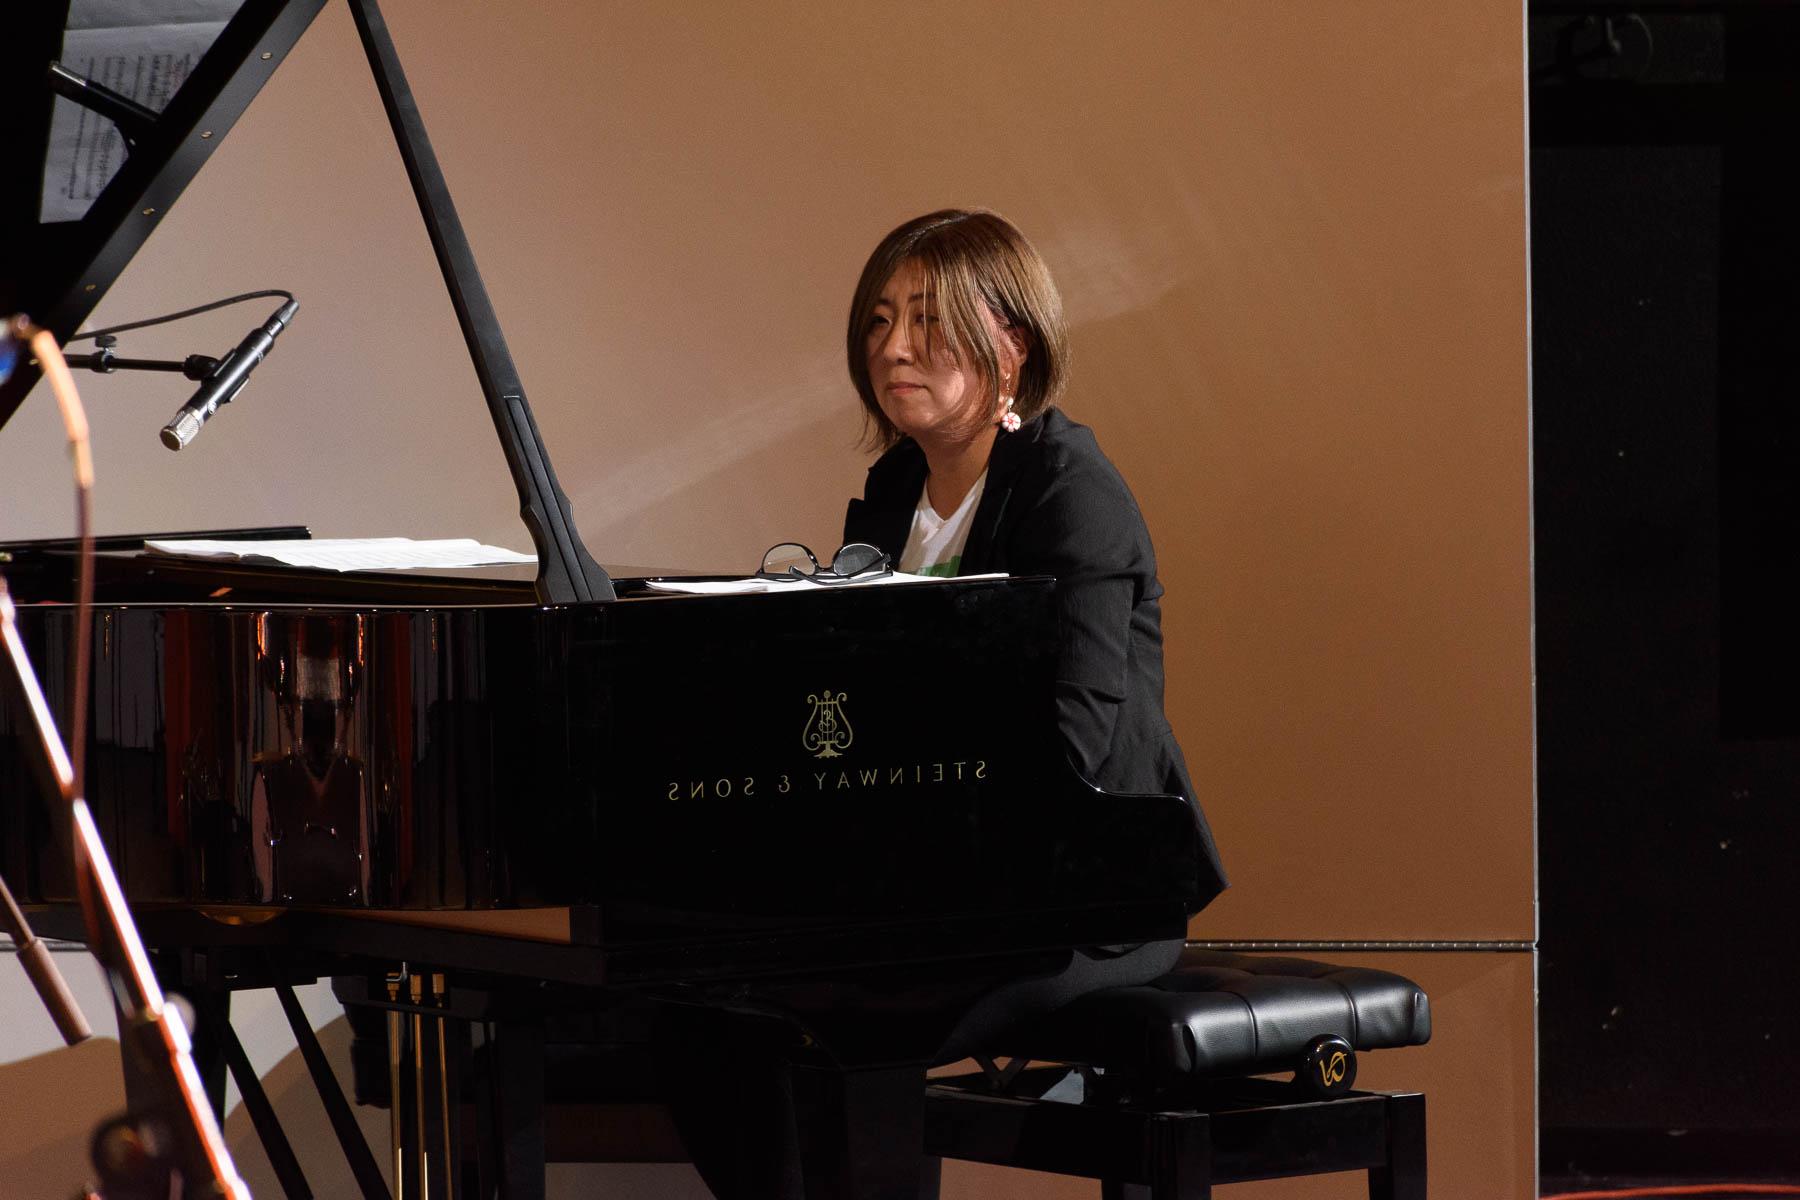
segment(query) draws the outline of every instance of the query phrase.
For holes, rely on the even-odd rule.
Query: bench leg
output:
[[[1102,1200],[1211,1200],[1211,1122],[1205,1118],[1185,1117],[1177,1120],[1157,1119],[1151,1129],[1151,1183],[1136,1184],[1110,1180],[1102,1180]]]
[[[1369,1191],[1371,1200],[1427,1200],[1426,1116],[1424,1096],[1419,1094],[1390,1096],[1386,1107],[1388,1134],[1388,1166],[1369,1169]]]

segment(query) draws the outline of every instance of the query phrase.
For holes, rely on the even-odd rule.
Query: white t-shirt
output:
[[[972,519],[985,487],[986,475],[985,469],[957,508],[947,517],[940,517],[930,503],[927,489],[922,486],[911,528],[897,566],[901,573],[946,577],[958,575]]]

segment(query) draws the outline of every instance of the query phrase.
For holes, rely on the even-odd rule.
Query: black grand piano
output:
[[[534,580],[443,574],[321,573],[153,558],[114,538],[99,561],[85,789],[159,969],[222,1016],[230,990],[332,975],[361,1003],[478,1026],[508,1094],[501,1161],[481,1186],[508,1196],[542,1195],[542,1045],[545,1020],[624,996],[752,1013],[785,1025],[818,1085],[809,1108],[808,1190],[821,1195],[911,1195],[918,1151],[918,1081],[964,1012],[1006,980],[1060,969],[1074,947],[1177,937],[1208,894],[1193,812],[1180,797],[1103,795],[1073,774],[1050,738],[1054,581],[1037,579],[806,590],[802,595],[717,597],[651,595],[642,579],[613,578],[590,557],[571,519],[375,1],[350,2],[519,493],[540,566]],[[88,95],[86,111],[129,126],[129,154],[77,217],[42,221],[44,143],[66,3],[12,15],[0,86],[27,144],[0,186],[0,316],[21,311],[65,341],[79,326],[327,0],[246,0],[160,111],[133,112]],[[76,937],[66,816],[36,775],[30,729],[15,707],[0,707],[0,868],[48,932]],[[63,543],[0,544],[22,636],[68,729],[74,555]],[[945,720],[918,661],[951,661],[991,684],[962,720]],[[27,366],[0,388],[0,423],[13,416],[37,377]],[[201,1023],[202,1058],[231,1038]],[[366,1161],[358,1175],[367,1195],[383,1194]],[[305,370],[279,358],[263,370]]]

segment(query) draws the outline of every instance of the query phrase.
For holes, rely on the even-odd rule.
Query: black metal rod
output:
[[[235,1082],[273,1170],[288,1200],[313,1200],[313,1195],[290,1143],[252,1065],[228,1019],[222,1018],[210,1023],[211,1033],[220,1040],[228,1069]]]
[[[65,356],[66,364],[72,368],[85,368],[100,373],[110,373],[120,370],[134,370],[179,373],[197,381],[203,379],[220,365],[218,359],[200,355],[189,356],[183,360],[159,360],[121,357],[102,352],[91,354],[74,354]]]
[[[558,483],[464,231],[376,0],[350,0],[351,10],[464,337],[521,500],[521,516],[532,537],[539,562],[536,590],[541,603],[559,604],[616,598],[609,576],[589,554],[576,529],[568,500]]]
[[[345,1158],[365,1200],[393,1200],[374,1157],[311,1026],[290,985],[284,982],[275,984],[275,991]]]
[[[135,148],[138,142],[155,128],[158,118],[157,113],[132,99],[66,68],[57,62],[51,62],[48,69],[49,86],[52,92],[100,115],[114,124],[129,147]]]

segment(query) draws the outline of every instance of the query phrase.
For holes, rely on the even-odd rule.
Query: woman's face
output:
[[[870,382],[881,410],[901,433],[922,441],[969,439],[993,424],[992,393],[975,372],[967,371],[943,346],[935,312],[927,307],[922,274],[916,262],[903,263],[886,284],[873,311],[866,341]],[[1006,343],[999,335],[997,321],[990,332],[1005,355]]]

